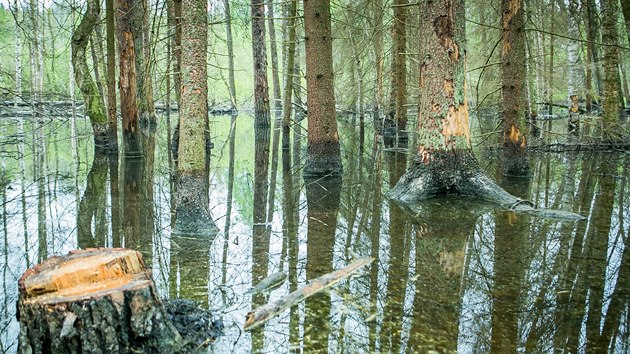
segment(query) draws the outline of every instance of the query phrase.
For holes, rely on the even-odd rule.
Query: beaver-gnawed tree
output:
[[[441,0],[429,2],[420,1],[419,35],[420,69],[420,87],[417,135],[417,155],[408,170],[388,193],[390,198],[404,204],[411,205],[420,200],[427,199],[441,194],[454,193],[471,196],[498,204],[505,208],[530,212],[540,216],[567,219],[577,219],[582,217],[572,213],[534,209],[532,204],[508,193],[485,174],[472,154],[468,110],[465,88],[465,24],[463,0]]]

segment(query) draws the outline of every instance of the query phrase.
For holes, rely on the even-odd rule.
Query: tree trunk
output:
[[[502,100],[503,116],[502,122],[503,128],[502,140],[503,148],[503,174],[511,176],[529,176],[530,170],[525,154],[527,146],[525,134],[526,102],[526,93],[524,84],[526,79],[525,44],[525,20],[523,0],[502,0],[502,27],[503,31],[502,42],[502,84],[503,96]]]
[[[231,101],[232,106],[232,110],[235,112],[237,108],[235,79],[234,58],[232,27],[231,23],[232,17],[230,7],[230,0],[223,0],[224,4],[224,9],[226,21],[225,20],[226,32],[226,38],[228,54],[228,82]]]
[[[19,281],[18,319],[20,323],[19,353],[75,352],[185,352],[185,343],[170,321],[155,289],[150,273],[145,267],[141,255],[135,251],[120,249],[88,249],[73,252],[65,256],[51,258],[39,265],[26,271]]]
[[[116,90],[116,75],[115,40],[114,11],[114,0],[106,0],[106,15],[107,49],[107,108],[109,127],[110,136],[109,140],[110,144],[110,150],[113,152],[118,150],[117,125],[117,113]]]
[[[119,59],[119,76],[120,102],[122,121],[124,152],[126,156],[141,155],[141,147],[138,134],[138,117],[137,94],[136,66],[134,38],[132,32],[132,20],[130,11],[133,5],[131,0],[116,0],[116,14],[117,36]]]
[[[629,43],[630,43],[630,0],[621,0],[621,11],[622,11],[627,34]]]
[[[292,101],[293,83],[297,74],[295,67],[296,37],[296,30],[297,0],[291,0],[289,6],[287,24],[288,32],[287,55],[286,53],[287,61],[285,80],[285,87],[283,109],[283,126],[282,147],[283,151],[288,151],[290,147],[290,129],[292,106]]]
[[[186,49],[186,55],[181,58],[182,81],[181,86],[181,103],[179,111],[179,118],[178,173],[177,218],[176,227],[179,233],[195,232],[210,235],[215,233],[216,226],[212,223],[208,209],[207,178],[207,127],[208,115],[207,82],[207,71],[206,67],[207,59],[208,32],[207,21],[207,0],[183,0],[182,5],[182,44]]]
[[[39,81],[42,75],[39,66],[40,45],[38,27],[38,2],[34,0],[29,0],[29,10],[30,40],[29,47],[31,74],[31,102],[33,106],[33,115],[36,111],[35,105],[39,99],[39,94],[42,94],[39,90]]]
[[[604,133],[604,138],[608,140],[619,140],[618,132],[616,128],[618,124],[620,115],[618,83],[619,83],[617,60],[618,60],[617,33],[618,3],[616,0],[604,0],[602,3],[602,14],[603,34],[602,38],[604,46],[604,69],[603,112],[602,116]]]
[[[619,55],[619,70],[621,74],[621,80],[623,91],[622,104],[622,108],[625,108],[630,102],[630,88],[628,84],[628,80],[624,64],[624,55],[620,50]]]
[[[13,9],[15,21],[15,28],[14,32],[15,38],[15,80],[14,78],[15,86],[15,93],[14,102],[17,107],[18,102],[22,101],[22,63],[21,59],[22,53],[21,37],[20,22],[20,10],[18,0],[14,0],[14,5]],[[71,85],[75,84],[72,81]]]
[[[156,123],[156,118],[152,92],[151,59],[150,41],[148,27],[148,18],[149,10],[147,0],[131,0],[131,6],[129,15],[131,23],[131,31],[133,38],[135,56],[138,114],[141,122],[153,124]]]
[[[406,93],[406,12],[407,0],[394,0],[393,9],[394,7],[394,15],[392,29],[392,40],[394,43],[392,65],[392,91],[390,107],[390,116],[396,123],[398,138],[401,141],[407,141],[408,137],[406,131],[407,122]]]
[[[393,189],[387,193],[390,198],[402,204],[412,205],[423,199],[427,199],[441,194],[454,193],[471,196],[497,204],[508,209],[526,212],[536,211],[530,202],[524,201],[510,194],[500,187],[483,172],[472,155],[471,149],[468,110],[465,93],[464,70],[465,54],[464,39],[465,33],[464,0],[442,0],[437,2],[420,2],[419,37],[419,49],[421,53],[432,53],[432,56],[425,56],[420,63],[420,90],[418,114],[418,148],[415,160]],[[557,217],[562,217],[578,219],[579,215],[568,213]],[[539,216],[546,217],[542,211]]]
[[[270,125],[270,121],[269,112],[270,112],[267,74],[267,64],[265,34],[265,4],[264,0],[251,0],[252,36],[253,62],[254,64],[254,103],[255,125]]]
[[[93,62],[93,68],[95,79],[97,85],[98,91],[100,96],[104,98],[106,106],[108,104],[106,100],[108,98],[105,96],[104,87],[106,86],[105,71],[105,65],[103,61],[105,57],[102,44],[103,39],[101,25],[100,23],[101,19],[100,14],[96,25],[94,31],[90,37],[90,44]]]
[[[181,78],[182,42],[181,44],[182,36],[182,0],[173,0],[174,14],[175,24],[174,43],[174,47],[172,53],[174,66],[173,69],[173,84],[176,96],[177,104],[179,109],[181,102]]]
[[[100,1],[96,0],[91,0],[87,2],[87,9],[81,21],[72,34],[72,57],[73,69],[76,82],[83,95],[87,114],[90,119],[94,136],[94,145],[99,146],[108,147],[110,135],[108,120],[103,100],[98,91],[97,87],[90,74],[86,59],[86,50],[89,37],[99,19],[100,7]]]
[[[274,21],[274,7],[273,0],[267,0],[267,14],[269,30],[270,53],[271,57],[272,69],[272,80],[274,99],[274,106],[275,114],[279,115],[282,108],[282,100],[279,76],[278,58],[276,37]]]
[[[547,81],[548,79],[547,88],[547,105],[549,118],[552,118],[553,112],[553,102],[554,98],[553,96],[554,92],[553,87],[554,82],[553,78],[554,68],[555,70],[554,63],[555,36],[552,34],[550,34],[549,43],[549,49],[548,72]],[[551,9],[550,10],[551,15],[549,18],[550,22],[549,25],[550,30],[554,29],[555,24],[556,8],[556,0],[550,0]],[[547,125],[546,130],[551,132],[552,119],[549,119],[546,121]]]
[[[341,175],[342,167],[336,118],[332,54],[332,38],[330,18],[330,3],[326,0],[303,0],[304,12],[306,63],[307,97],[308,121],[308,138],[307,155],[303,175],[308,176]]]
[[[595,73],[595,79],[597,94],[597,99],[601,98],[603,94],[602,78],[600,58],[600,51],[599,46],[594,44],[600,42],[600,28],[598,22],[598,9],[595,0],[586,0],[587,26],[587,36],[588,44],[591,44],[591,52],[592,56],[591,60]]]
[[[588,34],[588,30],[590,27],[590,21],[586,21],[587,34],[586,53],[586,57],[585,61],[586,65],[585,76],[585,98],[586,102],[585,107],[586,112],[590,113],[592,109],[593,95],[593,89],[592,85],[593,81],[593,48],[594,44],[589,35]],[[587,0],[581,0],[581,6],[585,11],[589,12],[587,5]]]
[[[568,94],[570,109],[569,108],[568,129],[569,134],[577,135],[579,131],[579,99],[581,90],[581,86],[583,82],[581,69],[582,65],[580,58],[579,51],[580,43],[576,40],[570,40],[568,47],[568,64],[569,68],[568,79]],[[579,5],[579,0],[570,0],[568,10],[568,32],[570,37],[575,38],[580,38],[579,27],[579,15],[578,11]]]
[[[371,0],[373,23],[373,48],[375,60],[375,74],[376,76],[374,94],[374,123],[379,124],[381,120],[380,115],[383,108],[384,95],[383,82],[383,69],[384,65],[383,46],[383,6],[383,0]]]

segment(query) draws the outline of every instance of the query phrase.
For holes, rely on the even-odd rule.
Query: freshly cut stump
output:
[[[124,249],[87,249],[72,252],[65,256],[53,257],[26,271],[19,280],[18,320],[20,324],[19,353],[78,353],[82,352],[99,353],[146,353],[151,352],[168,353],[189,351],[185,342],[171,323],[158,296],[149,271],[145,267],[141,254],[136,251]]]

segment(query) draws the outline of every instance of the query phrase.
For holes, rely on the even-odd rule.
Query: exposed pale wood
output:
[[[65,295],[78,294],[82,291],[88,292],[92,290],[118,286],[127,283],[132,279],[131,275],[144,271],[144,264],[138,251],[119,249],[100,250],[96,249],[77,251],[66,258],[58,257],[42,264],[31,276],[26,276],[23,280],[26,296],[29,298],[54,292]]]
[[[25,272],[18,282],[19,294],[17,317],[20,325],[18,353],[139,352],[164,352],[174,353],[189,352],[194,344],[181,336],[173,325],[156,291],[150,272],[145,267],[140,253],[132,250],[122,249],[88,249],[71,252],[67,255],[51,258]]]
[[[374,259],[370,257],[358,260],[341,269],[335,271],[324,275],[317,278],[293,292],[282,298],[253,310],[247,314],[244,329],[249,330],[259,326],[270,319],[303,300],[323,290],[328,288],[351,275],[360,268],[370,264]]]

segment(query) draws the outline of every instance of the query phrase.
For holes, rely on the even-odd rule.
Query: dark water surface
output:
[[[292,148],[291,156],[280,154],[275,171],[272,164],[267,173],[276,176],[277,185],[254,182],[266,181],[263,168],[254,159],[254,131],[252,117],[211,117],[213,143],[208,190],[212,218],[199,234],[178,233],[174,217],[172,171],[165,123],[154,130],[143,129],[144,159],[109,160],[106,156],[94,158],[89,122],[47,118],[41,121],[0,120],[0,158],[2,163],[0,265],[0,352],[16,352],[19,327],[15,317],[18,278],[26,269],[48,257],[75,249],[99,246],[134,248],[140,250],[151,268],[160,294],[166,298],[184,297],[199,300],[223,320],[225,334],[210,347],[216,352],[321,352],[364,353],[372,352],[551,353],[630,352],[630,240],[628,233],[630,155],[617,153],[543,153],[530,158],[533,175],[530,180],[500,181],[492,161],[480,161],[505,189],[542,207],[571,210],[588,218],[578,222],[537,219],[466,200],[445,197],[424,203],[408,213],[382,196],[406,170],[407,152],[382,149],[368,133],[362,151],[352,124],[342,124],[343,179],[304,180],[300,173],[305,142]],[[295,306],[252,333],[242,331],[246,313],[253,307],[277,299],[318,276],[343,267],[357,255],[374,257],[377,261],[356,276]],[[245,293],[263,277],[281,270],[287,274],[287,281],[270,293],[251,295]]]

